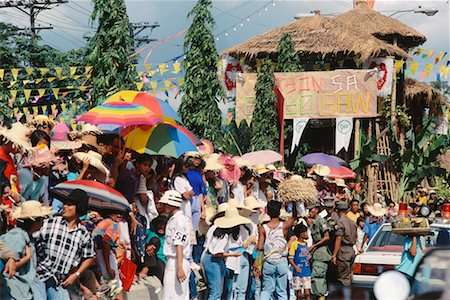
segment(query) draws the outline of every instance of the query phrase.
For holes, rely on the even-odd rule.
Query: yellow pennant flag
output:
[[[58,95],[60,88],[52,88],[52,92],[53,92],[55,98],[58,99],[59,96]],[[64,108],[63,110],[65,110]]]
[[[141,91],[144,83],[142,82],[138,82],[140,83],[136,83],[136,87],[138,91]]]
[[[14,79],[14,80],[18,80],[17,79],[19,73],[19,69],[18,68],[15,68],[11,69],[11,71],[12,75]]]
[[[169,88],[171,84],[171,80],[165,80],[164,82],[164,86],[168,89]]]
[[[17,107],[13,108],[13,111],[15,115],[17,115],[19,111],[19,109],[20,108]]]
[[[4,78],[5,70],[4,69],[0,69],[0,79],[3,80]]]
[[[36,107],[33,111],[33,116],[37,116],[38,114],[38,108]],[[30,107],[29,111],[31,109]]]
[[[71,102],[71,106],[72,108],[76,113],[77,107],[77,106],[75,102]],[[74,120],[75,122],[75,119]]]
[[[65,103],[61,103],[62,112],[63,111],[67,110],[66,109],[66,104]]]
[[[74,79],[77,80],[82,76],[80,75],[77,75],[73,76]]]
[[[17,95],[17,92],[19,91],[15,90],[10,90],[11,98],[15,99]]]
[[[150,69],[152,65],[153,64],[146,64],[144,65],[147,72],[148,74],[150,70]]]
[[[70,77],[73,77],[75,74],[77,70],[77,67],[70,67]]]
[[[251,123],[251,119],[245,119],[246,122],[248,127],[250,127]]]
[[[82,91],[84,91],[88,88],[85,86],[79,86],[79,90]]]
[[[32,90],[30,89],[25,89],[23,90],[25,97],[25,99],[28,101],[30,97],[31,93]]]
[[[52,82],[57,78],[55,77],[50,77],[46,80],[50,83]]]
[[[46,90],[45,88],[41,88],[43,89],[38,89],[38,93],[39,97],[41,97],[45,94]]]
[[[30,82],[30,80],[23,80],[23,84],[24,86]]]
[[[172,73],[177,74],[179,73],[181,69],[181,65],[180,62],[176,61],[178,62],[173,63],[173,69]]]
[[[35,68],[27,68],[25,69],[27,74],[30,75],[33,73],[34,69]]]
[[[403,67],[404,61],[402,60],[395,60],[395,64],[394,62],[396,73],[400,72],[401,68]]]
[[[436,50],[429,50],[427,54],[428,57],[432,57],[435,51]]]
[[[354,58],[353,56],[353,61],[354,61],[357,67],[359,67],[361,64],[361,62],[359,58],[355,56]]]
[[[235,121],[238,128],[239,128],[242,120],[238,120],[236,119]]]
[[[35,83],[38,84],[42,82],[44,78],[39,78],[35,80]]]
[[[159,70],[161,75],[163,75],[166,71],[167,73],[166,65],[165,63],[161,63],[160,65],[159,63]]]
[[[46,115],[47,111],[47,105],[43,106],[42,105],[42,110],[44,115]]]
[[[47,68],[40,68],[41,77],[42,76],[43,76],[50,70]]]
[[[77,127],[77,125],[75,122],[70,124],[73,131],[76,131]]]
[[[92,70],[92,66],[85,66],[85,74],[87,74]]]
[[[418,62],[411,61],[413,62],[410,62],[410,69],[413,76],[415,74],[419,64]]]
[[[440,65],[439,68],[439,72],[441,77],[443,77],[447,78],[448,76],[448,67],[447,67],[444,65]]]
[[[223,60],[221,59],[219,59],[217,65],[217,67],[220,73],[221,72],[223,71]]]
[[[184,83],[184,78],[180,78],[178,81],[178,82],[181,87]]]
[[[132,72],[136,71],[137,64],[132,64],[131,66],[131,70]]]
[[[143,71],[139,71],[141,72],[138,72],[138,77],[142,77],[143,75]]]
[[[152,76],[154,75],[159,71],[155,70],[150,70],[149,75]]]
[[[18,82],[16,81],[11,81],[8,87],[9,88],[10,88],[16,84]]]
[[[158,83],[155,81],[151,81],[150,84],[152,88],[152,90],[156,90],[157,88]]]
[[[433,64],[426,64],[425,69],[425,73],[427,78],[431,72],[432,68],[433,68]]]

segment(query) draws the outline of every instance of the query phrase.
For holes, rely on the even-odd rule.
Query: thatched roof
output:
[[[396,56],[404,58],[410,58],[406,52],[398,47],[386,43],[368,34],[356,34],[344,26],[331,22],[330,19],[318,15],[307,17],[295,21],[289,24],[254,37],[238,45],[223,51],[222,56],[230,55],[237,57],[245,57],[249,59],[264,57],[268,55],[272,56],[276,56],[279,42],[284,33],[289,33],[294,43],[294,49],[303,56],[315,56],[323,59],[327,56],[348,55],[359,55],[361,60],[366,60],[373,57],[388,55]]]
[[[404,85],[404,96],[407,101],[411,101],[417,97],[423,97],[425,101],[428,105],[433,104],[437,104],[441,105],[443,104],[450,106],[446,101],[445,96],[435,88],[425,83],[416,80],[411,78],[406,78]]]
[[[343,14],[337,16],[333,18],[333,22],[339,23],[353,30],[363,32],[392,43],[395,37],[397,38],[397,45],[403,48],[408,48],[415,47],[422,44],[426,41],[426,37],[412,28],[395,19],[382,14],[369,7],[366,2],[358,1],[355,8]]]

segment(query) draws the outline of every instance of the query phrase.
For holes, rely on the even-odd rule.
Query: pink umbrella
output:
[[[250,162],[254,165],[259,164],[271,164],[275,162],[280,161],[282,160],[282,156],[278,153],[274,151],[270,150],[263,150],[259,151],[256,151],[244,154],[241,158]]]
[[[347,179],[352,178],[356,178],[356,173],[350,169],[346,167],[342,166],[338,168],[331,167],[327,167],[330,169],[330,174],[327,176],[330,178]]]
[[[224,156],[219,158],[219,162],[225,167],[219,171],[219,177],[224,180],[226,180],[230,182],[239,180],[241,175],[241,172],[239,167],[235,161],[236,160],[233,160],[231,156]]]

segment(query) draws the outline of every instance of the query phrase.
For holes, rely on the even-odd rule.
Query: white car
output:
[[[390,224],[383,224],[378,230],[369,242],[366,251],[356,256],[353,268],[353,284],[358,286],[371,287],[382,272],[395,269],[400,262],[405,237],[401,235],[393,233],[392,228]],[[446,224],[446,220],[440,220],[430,225],[434,234],[425,237],[425,248],[440,247],[450,247],[450,225]]]

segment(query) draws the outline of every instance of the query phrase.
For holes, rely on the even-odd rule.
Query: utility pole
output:
[[[130,35],[136,43],[136,47],[138,47],[143,44],[148,43],[155,41],[157,41],[157,39],[149,38],[149,35],[142,36],[138,36],[138,34],[145,30],[145,29],[150,28],[150,34],[152,33],[155,28],[160,27],[160,25],[156,22],[152,24],[148,22],[139,22],[137,23],[130,23]]]
[[[45,29],[53,29],[52,26],[41,27],[43,26],[36,26],[36,19],[39,13],[47,9],[51,9],[50,6],[59,4],[68,3],[68,0],[0,0],[0,8],[15,8],[28,15],[30,19],[30,28],[31,40],[34,41],[37,37],[38,31]]]

